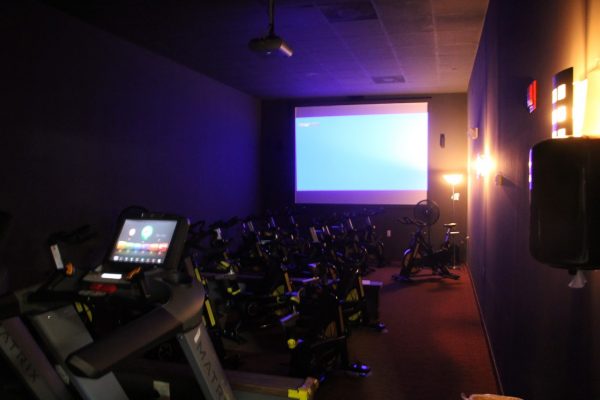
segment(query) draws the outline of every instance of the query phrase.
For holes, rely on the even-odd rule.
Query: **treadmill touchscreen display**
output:
[[[177,224],[177,220],[126,219],[123,224],[116,242],[109,256],[109,261],[116,263],[164,264],[165,260]]]

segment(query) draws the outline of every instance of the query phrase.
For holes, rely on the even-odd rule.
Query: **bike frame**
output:
[[[448,261],[449,254],[448,253],[451,228],[449,226],[446,230],[444,241],[438,251],[434,250],[424,226],[416,225],[417,229],[411,238],[408,248],[405,250],[404,254],[406,257],[408,253],[412,253],[412,260],[413,266],[418,268],[427,267],[435,268],[440,266]]]

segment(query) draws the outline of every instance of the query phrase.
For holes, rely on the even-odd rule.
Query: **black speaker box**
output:
[[[530,228],[529,245],[532,256],[539,261],[557,267],[572,269],[596,269],[600,268],[600,164],[600,139],[584,138],[568,138],[542,141],[533,147],[530,154]]]

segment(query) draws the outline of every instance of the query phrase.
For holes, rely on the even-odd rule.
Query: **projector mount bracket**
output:
[[[268,34],[264,37],[251,39],[249,43],[249,48],[255,52],[264,55],[278,54],[287,57],[291,57],[293,53],[293,49],[281,38],[275,34],[275,16],[274,18],[275,11],[274,0],[269,0],[269,23]]]

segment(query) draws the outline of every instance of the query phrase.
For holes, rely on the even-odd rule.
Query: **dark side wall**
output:
[[[39,280],[39,271],[49,271],[48,253],[43,243],[48,233],[75,228],[87,222],[95,227],[103,240],[112,230],[119,211],[132,204],[142,205],[152,210],[176,213],[194,219],[213,220],[256,212],[260,199],[257,191],[259,175],[260,104],[258,100],[33,1],[2,2],[0,6],[0,47],[3,53],[0,68],[0,179],[1,183],[0,210],[8,211],[14,217],[2,250],[2,265],[10,270],[10,286],[14,287]],[[100,240],[99,244],[104,252],[108,243]]]
[[[575,80],[583,79],[587,71],[595,67],[600,55],[600,32],[597,27],[600,16],[600,2],[583,0],[563,1],[543,1],[491,0],[468,92],[468,114],[470,126],[479,127],[479,138],[470,142],[469,152],[472,159],[479,153],[489,152],[497,162],[497,171],[487,178],[470,175],[469,212],[468,216],[470,239],[468,259],[505,393],[529,399],[599,399],[600,394],[600,277],[594,273],[587,273],[588,285],[582,289],[569,289],[570,276],[565,271],[540,264],[531,257],[528,250],[529,218],[528,151],[536,143],[551,137],[551,102],[552,76],[565,68],[574,67]],[[533,78],[538,82],[538,108],[530,115],[525,106],[527,86]],[[502,186],[494,183],[497,172],[506,177]]]
[[[442,175],[449,173],[463,173],[466,179],[467,165],[467,143],[466,94],[442,94],[415,98],[400,99],[396,101],[428,101],[429,119],[429,171],[428,198],[434,201],[440,206],[441,214],[439,222],[432,228],[432,241],[437,245],[443,238],[443,223],[450,222],[452,215],[451,187],[443,180]],[[287,100],[264,101],[262,107],[262,161],[261,166],[262,188],[265,208],[275,210],[294,204],[294,108],[298,106],[320,104],[347,104],[361,101],[343,99]],[[344,205],[306,205],[303,212],[312,216],[323,217],[335,212],[359,212],[366,208],[382,211],[372,219],[384,242],[388,259],[399,259],[408,242],[413,229],[399,223],[398,219],[404,216],[412,216],[413,206],[396,206],[370,207],[363,205],[352,206]],[[463,195],[456,203],[455,217],[460,233],[457,240],[466,248],[466,220],[467,200],[465,183],[458,185],[455,189]],[[445,148],[440,147],[439,138],[442,132],[445,136]],[[364,101],[378,102],[366,98]]]

